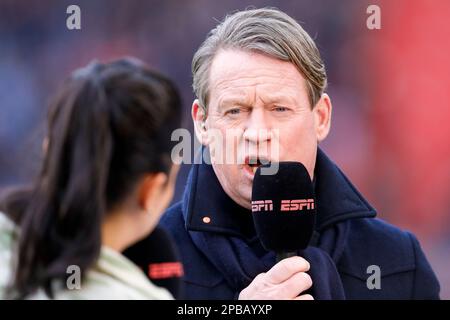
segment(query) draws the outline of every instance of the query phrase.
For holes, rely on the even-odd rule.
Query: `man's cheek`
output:
[[[216,163],[225,164],[236,164],[243,163],[243,157],[240,148],[241,135],[233,129],[228,130],[215,130],[210,133],[210,142],[211,156],[215,159]]]

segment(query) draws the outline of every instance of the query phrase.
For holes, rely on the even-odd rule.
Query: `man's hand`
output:
[[[248,287],[242,290],[239,295],[239,300],[314,300],[310,294],[299,295],[312,286],[312,278],[306,273],[310,268],[309,262],[302,258],[297,256],[282,260],[275,265],[266,273],[262,273],[255,277]]]

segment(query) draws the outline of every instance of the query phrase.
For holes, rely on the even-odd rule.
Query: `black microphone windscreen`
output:
[[[183,268],[178,250],[171,236],[163,228],[156,227],[151,234],[123,251],[123,254],[142,269],[152,283],[158,286],[165,288],[170,291],[174,298],[178,299],[182,298],[183,291],[181,278],[183,275]]]
[[[276,173],[271,175],[265,174],[263,168],[276,165],[274,163],[264,165],[258,168],[254,176],[252,192],[252,214],[256,231],[263,246],[268,250],[272,250],[276,252],[291,252],[306,248],[312,236],[314,228],[316,215],[316,207],[313,184],[307,170],[301,162],[278,162],[278,169]]]

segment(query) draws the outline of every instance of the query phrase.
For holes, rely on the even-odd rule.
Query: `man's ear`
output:
[[[206,146],[208,145],[208,136],[206,124],[206,118],[207,116],[205,111],[203,107],[201,107],[198,99],[195,99],[192,105],[191,115],[193,120],[194,126],[194,130],[197,138],[200,142],[202,144]]]
[[[147,175],[142,181],[139,187],[139,197],[138,199],[140,208],[148,213],[152,213],[152,209],[160,196],[164,188],[168,178],[166,174],[162,172],[158,172],[160,173],[155,173]]]
[[[325,92],[319,100],[313,110],[317,140],[319,142],[323,141],[327,136],[330,130],[331,124],[332,106],[330,98]]]

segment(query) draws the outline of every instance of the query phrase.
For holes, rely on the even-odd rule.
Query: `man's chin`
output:
[[[240,186],[242,187],[239,191],[239,197],[238,199],[234,199],[239,205],[249,210],[251,210],[251,199],[252,191],[252,187],[251,185],[249,186]]]

